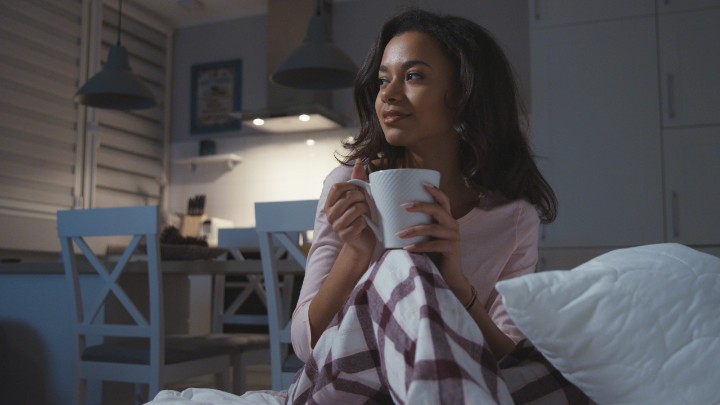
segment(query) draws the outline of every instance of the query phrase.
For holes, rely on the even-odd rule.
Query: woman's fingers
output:
[[[452,243],[458,243],[460,238],[457,230],[443,226],[439,224],[431,224],[427,225],[420,225],[406,228],[398,233],[397,236],[404,239],[423,236],[429,237],[432,241],[446,241]]]
[[[435,201],[431,203],[421,202],[411,202],[404,205],[404,207],[407,211],[416,212],[421,212],[430,215],[436,222],[450,226],[456,222],[452,216],[451,213],[450,201],[446,194],[429,183],[425,183],[424,186],[426,190],[432,196]]]
[[[328,195],[324,208],[329,221],[331,224],[341,216],[347,210],[354,204],[362,204],[367,206],[365,195],[358,187],[349,183],[338,183],[333,185]]]
[[[458,251],[460,238],[459,229],[459,225],[456,220],[452,217],[449,200],[443,192],[431,185],[426,184],[425,187],[435,200],[435,203],[417,202],[408,203],[403,206],[408,212],[419,212],[429,215],[434,219],[434,223],[409,227],[399,232],[398,236],[402,238],[410,238],[418,236],[427,236],[431,240],[415,244],[407,247],[406,250],[417,252],[435,252],[447,254],[452,254]]]
[[[328,195],[325,204],[325,209],[333,206],[340,200],[348,197],[347,193],[351,191],[357,191],[358,193],[362,193],[357,186],[347,182],[341,182],[333,185],[328,193]],[[364,195],[362,197],[364,200]]]
[[[362,232],[367,226],[366,222],[362,216],[369,214],[369,209],[364,192],[356,186],[349,183],[338,183],[333,186],[328,194],[328,197],[325,204],[325,212],[328,220],[334,232],[337,233],[341,240],[348,242],[359,237]]]
[[[441,191],[436,187],[428,183],[424,183],[425,188],[435,200],[447,213],[451,213],[450,201],[446,194]]]

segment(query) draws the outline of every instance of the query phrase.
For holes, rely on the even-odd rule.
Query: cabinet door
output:
[[[677,127],[720,124],[720,48],[718,44],[720,40],[720,9],[667,14],[660,15],[658,19],[658,27],[660,46],[661,76],[661,85],[664,127]]]
[[[531,130],[539,165],[556,192],[560,203],[557,221],[542,228],[541,245],[546,247],[621,246],[660,242],[663,238],[661,158],[657,77],[657,60],[654,16],[573,26],[531,30]]]
[[[530,0],[530,21],[532,27],[544,27],[622,18],[653,15],[655,11],[654,0],[605,0],[601,1],[593,0]]]
[[[658,13],[685,11],[712,8],[720,8],[720,1],[716,0],[657,0],[657,7]]]
[[[667,240],[692,245],[701,245],[720,244],[720,179],[720,127],[705,127],[664,130],[664,144],[667,218]]]

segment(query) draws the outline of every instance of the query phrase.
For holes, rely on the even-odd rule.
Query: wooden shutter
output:
[[[160,181],[167,172],[168,112],[166,105],[166,92],[170,87],[170,76],[172,28],[143,8],[141,1],[125,0],[123,6],[122,43],[128,50],[133,71],[151,88],[160,105],[156,108],[134,112],[124,112],[87,108],[74,103],[73,97],[78,88],[103,65],[110,46],[117,41],[118,0],[1,0],[0,5],[0,230],[0,253],[10,250],[59,251],[55,222],[56,211],[61,209],[152,204],[160,203]]]
[[[72,100],[80,75],[82,4],[80,0],[50,1],[4,0],[0,3],[0,108],[0,209],[3,215],[21,215],[51,219],[57,210],[71,208],[75,205],[75,196],[80,195],[81,179],[78,172],[82,157],[75,152],[83,146],[76,126],[78,109]]]

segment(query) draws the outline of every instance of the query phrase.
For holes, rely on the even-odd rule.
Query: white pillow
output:
[[[633,404],[656,403],[679,404],[720,404],[720,259],[677,244],[659,244],[613,251],[598,257],[570,271],[556,271],[542,272],[500,282],[496,285],[509,314],[519,328],[563,375],[595,401],[601,404]]]

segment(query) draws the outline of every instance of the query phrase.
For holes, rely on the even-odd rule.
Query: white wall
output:
[[[318,198],[325,175],[339,163],[333,158],[335,150],[341,150],[340,141],[351,132],[344,129],[313,134],[251,135],[216,139],[218,153],[236,153],[242,157],[243,161],[230,170],[226,165],[199,165],[194,172],[188,165],[174,164],[171,171],[172,181],[170,196],[170,213],[181,213],[185,210],[188,198],[197,194],[207,194],[206,213],[211,216],[232,220],[236,226],[254,226],[254,202],[313,199]],[[198,143],[194,141],[173,142],[172,155],[176,157],[189,157],[197,155]],[[316,143],[312,147],[306,144],[306,139],[313,139]]]
[[[272,135],[249,134],[247,130],[201,135],[189,134],[190,88],[190,69],[195,64],[239,58],[243,60],[242,109],[258,109],[266,106],[267,55],[266,48],[266,16],[262,15],[179,30],[176,34],[174,54],[174,85],[171,156],[173,161],[198,155],[199,140],[212,139],[217,143],[217,153],[234,153],[243,157],[244,161],[230,171],[220,165],[198,167],[194,173],[187,167],[173,163],[171,168],[170,191],[170,213],[184,213],[189,197],[199,194],[207,194],[206,213],[211,216],[233,220],[236,226],[254,226],[254,203],[260,201],[294,200],[318,198],[325,175],[337,164],[332,153],[340,148],[340,140],[357,132],[355,127],[325,133]],[[434,0],[414,1],[365,0],[336,2],[333,14],[333,41],[360,66],[383,21],[405,6],[416,5],[434,11],[463,16],[479,23],[494,33],[515,67],[523,94],[527,94],[529,79],[529,35],[527,2],[520,0]],[[356,125],[351,89],[333,91],[333,108],[350,119],[352,125]],[[305,140],[310,137],[316,140],[315,146],[305,146]]]

